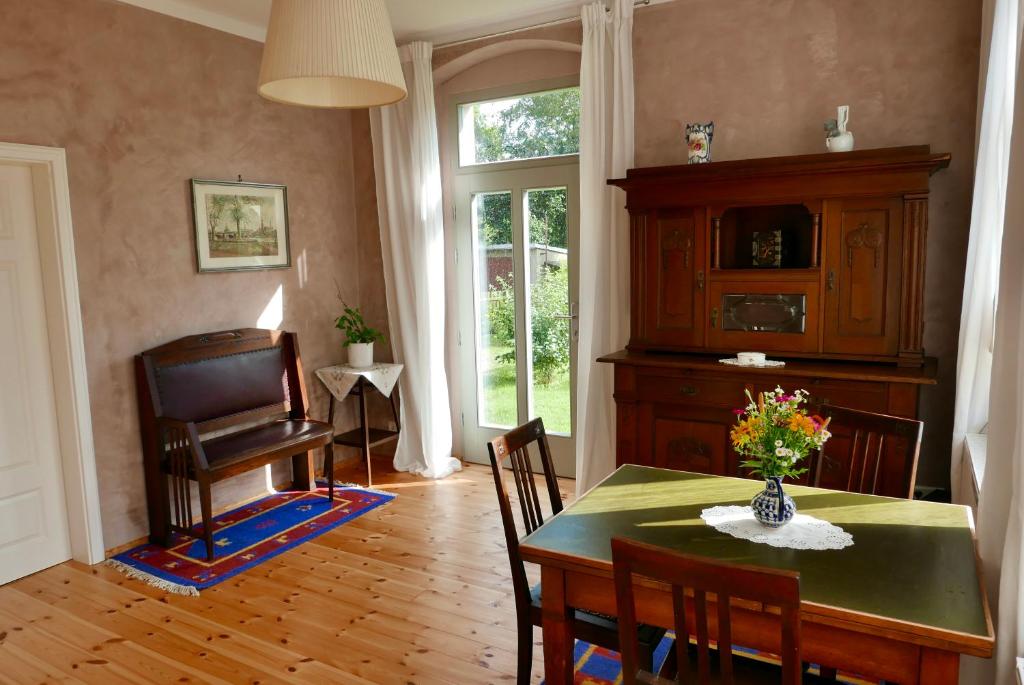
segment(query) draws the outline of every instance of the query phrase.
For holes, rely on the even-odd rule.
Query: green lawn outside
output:
[[[483,415],[485,424],[502,427],[512,427],[518,424],[516,393],[515,368],[512,364],[501,364],[494,359],[511,348],[493,346],[488,348],[479,363],[484,368],[483,377]],[[571,433],[570,374],[566,371],[556,375],[548,385],[535,384],[533,395],[535,414],[543,418],[547,432]]]

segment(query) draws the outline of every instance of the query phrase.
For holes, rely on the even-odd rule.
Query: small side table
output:
[[[367,487],[372,487],[372,470],[370,452],[372,448],[397,440],[400,432],[400,420],[393,393],[394,387],[404,367],[400,364],[377,363],[370,367],[357,368],[346,365],[337,365],[318,369],[315,374],[330,392],[328,422],[333,425],[336,404],[354,395],[359,398],[360,426],[355,429],[334,436],[334,444],[361,449],[366,462],[367,474]],[[396,430],[390,430],[370,427],[368,422],[366,394],[371,387],[390,399]]]

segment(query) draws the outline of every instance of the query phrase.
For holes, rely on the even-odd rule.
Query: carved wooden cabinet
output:
[[[934,383],[935,366],[922,349],[922,309],[929,177],[949,164],[949,154],[932,154],[927,146],[876,150],[630,170],[626,178],[608,181],[624,189],[631,220],[631,335],[627,349],[600,359],[615,365],[615,397],[618,408],[618,461],[737,476],[737,458],[727,441],[734,408],[744,404],[744,391],[803,387],[816,401],[916,418],[919,387]],[[784,369],[746,369],[720,365],[717,358],[743,350],[763,351],[789,361]]]

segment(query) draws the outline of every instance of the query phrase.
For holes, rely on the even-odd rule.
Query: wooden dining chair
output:
[[[671,585],[674,623],[676,635],[674,655],[678,670],[677,683],[706,685],[711,684],[781,683],[787,685],[825,682],[815,676],[804,674],[800,656],[800,575],[796,572],[721,562],[614,537],[611,542],[617,607],[619,620],[623,685],[651,684],[668,685],[670,681],[646,671],[638,665],[635,641],[630,638],[636,625],[635,578],[641,577]],[[757,602],[780,610],[781,637],[778,655],[781,666],[745,658],[733,658],[730,606],[731,598]],[[709,592],[714,594],[715,621],[709,616]],[[696,638],[696,650],[690,645],[691,626]],[[710,646],[712,638],[717,642],[717,651]],[[718,659],[711,663],[714,650]]]
[[[917,420],[823,404],[821,408],[823,416],[831,418],[829,429],[834,435],[819,453],[814,471],[813,485],[860,493],[913,499],[917,466],[924,423]]]
[[[539,457],[544,486],[551,516],[561,512],[563,508],[547,439],[542,420],[537,418],[489,442],[488,447],[510,563],[516,609],[518,640],[517,684],[524,685],[530,684],[533,655],[533,626],[541,626],[541,584],[530,587],[519,548],[520,538],[517,528],[511,499],[505,485],[504,463],[508,462],[515,486],[526,537],[544,524],[544,515],[531,458],[531,447]],[[572,626],[574,638],[608,649],[619,650],[619,628],[615,618],[582,611],[575,611]],[[665,629],[634,625],[631,634],[638,645],[635,653],[642,664],[651,669],[655,649],[665,634]]]

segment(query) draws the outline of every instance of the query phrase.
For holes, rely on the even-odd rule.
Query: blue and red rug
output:
[[[215,557],[212,562],[206,561],[205,542],[177,534],[169,548],[147,543],[117,555],[107,562],[128,575],[170,592],[197,596],[199,591],[219,583],[366,513],[394,499],[394,494],[352,486],[335,486],[334,503],[329,503],[325,484],[316,491],[276,493],[214,517],[214,537]]]
[[[622,673],[620,657],[617,652],[603,648],[578,640],[574,647],[574,685],[622,685]],[[655,650],[654,659],[655,670],[659,671],[664,664],[670,650],[674,648],[675,633],[669,631]],[[740,647],[734,646],[734,652],[747,658],[778,664],[778,659],[771,655]],[[836,680],[838,685],[878,685],[873,681],[868,681],[851,674],[839,673]],[[810,672],[817,674],[819,669],[813,665]]]

